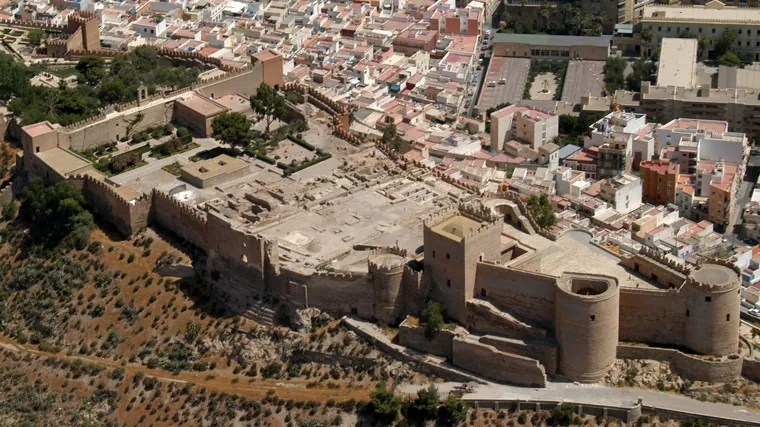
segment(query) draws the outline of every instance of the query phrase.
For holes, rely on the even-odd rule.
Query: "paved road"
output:
[[[626,407],[634,405],[640,397],[644,404],[672,410],[692,413],[698,415],[714,416],[760,423],[760,413],[744,407],[739,407],[727,404],[703,402],[683,396],[674,394],[640,389],[616,388],[592,384],[550,383],[548,387],[543,389],[538,389],[496,384],[476,385],[474,393],[465,395],[464,400],[495,399],[514,400],[518,399],[529,400],[563,401],[571,403],[602,404]],[[455,386],[461,383],[448,382],[436,384],[440,392],[445,395]],[[406,385],[399,391],[412,394],[425,385]]]

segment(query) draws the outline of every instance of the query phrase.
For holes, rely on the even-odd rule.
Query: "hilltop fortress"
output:
[[[261,164],[247,164],[240,172],[201,188],[153,169],[137,177],[106,177],[69,149],[114,139],[109,134],[138,110],[126,108],[69,130],[42,123],[21,128],[23,151],[18,163],[27,177],[39,176],[52,183],[65,180],[82,189],[94,210],[128,236],[152,223],[172,233],[203,252],[194,261],[195,271],[232,311],[254,315],[266,295],[291,310],[315,306],[336,315],[351,315],[399,326],[399,343],[417,350],[445,357],[455,366],[498,381],[543,387],[549,377],[564,377],[572,381],[595,382],[603,379],[618,357],[666,361],[685,378],[708,381],[725,381],[743,374],[760,379],[760,363],[743,359],[751,351],[739,338],[740,279],[737,267],[715,260],[691,269],[648,252],[620,259],[566,237],[549,239],[535,232],[523,204],[510,195],[482,202],[411,164],[389,160],[371,146],[356,147],[362,165],[336,162],[327,174],[305,178],[284,177]],[[231,73],[181,94],[221,97],[249,95],[267,76],[260,61],[243,72]],[[441,331],[431,341],[408,315],[417,315],[430,300],[441,302],[446,316],[462,327]],[[172,105],[180,99],[178,94],[139,105],[146,123],[166,123],[177,118]],[[329,108],[332,116],[345,113],[345,109],[322,95],[301,90]],[[83,140],[71,135],[86,128]]]

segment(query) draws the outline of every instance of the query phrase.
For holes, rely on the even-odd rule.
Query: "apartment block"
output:
[[[633,157],[632,162],[632,169],[637,170],[640,162],[650,160],[656,156],[654,134],[655,124],[647,123],[647,117],[643,114],[624,112],[612,112],[590,126],[588,135],[584,138],[584,148],[599,147],[603,145],[608,138],[615,134],[627,135],[631,137],[631,148]]]
[[[645,161],[640,164],[639,170],[642,183],[642,197],[643,201],[654,204],[666,204],[675,202],[676,194],[676,184],[678,183],[680,174],[680,168],[679,164],[666,161]]]
[[[681,148],[675,152],[683,152],[676,160],[681,164],[683,171],[688,166],[687,173],[692,173],[697,160],[714,161],[714,162],[723,161],[730,163],[738,164],[744,159],[748,145],[748,141],[744,133],[734,132],[728,132],[729,124],[725,121],[689,119],[675,119],[655,130],[656,147],[660,150],[670,147]],[[692,161],[691,165],[683,162],[683,160]]]
[[[632,137],[630,134],[616,133],[608,136],[604,139],[604,143],[598,148],[598,157],[597,161],[598,175],[601,178],[613,177],[618,175],[630,173],[632,169],[632,163],[633,159],[632,152]]]
[[[601,181],[599,197],[603,200],[608,203],[617,211],[621,213],[627,213],[641,206],[642,202],[642,180],[638,177],[627,174],[617,176]]]
[[[652,121],[664,122],[680,117],[688,117],[693,119],[726,121],[733,131],[753,135],[760,131],[760,99],[755,90],[737,89],[715,89],[705,85],[693,88],[670,86],[665,87],[652,85],[648,82],[642,82],[641,92],[617,91],[616,98],[621,107],[628,111],[644,114]]]
[[[496,151],[503,150],[505,142],[515,139],[527,144],[534,150],[538,150],[542,146],[550,142],[559,135],[559,117],[544,111],[520,105],[506,107],[491,114],[491,148]]]

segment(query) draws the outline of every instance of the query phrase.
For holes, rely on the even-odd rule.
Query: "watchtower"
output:
[[[501,236],[501,220],[487,208],[480,206],[460,205],[458,209],[440,212],[424,221],[424,271],[432,284],[433,296],[441,300],[445,307],[449,316],[462,323],[466,323],[466,301],[473,297],[477,263],[486,260],[497,260],[500,254]]]

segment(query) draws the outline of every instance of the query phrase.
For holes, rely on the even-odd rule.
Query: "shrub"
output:
[[[13,220],[16,216],[18,211],[18,208],[16,204],[12,201],[11,202],[5,205],[3,205],[2,210],[2,215],[4,220],[9,221]]]
[[[182,137],[190,134],[187,128],[183,127],[177,127],[176,130],[176,136],[181,138]]]
[[[119,173],[139,163],[141,159],[141,155],[136,152],[128,152],[113,157],[110,159],[108,167],[111,172],[115,173]]]
[[[167,135],[172,133],[173,132],[175,128],[174,127],[171,123],[167,123],[164,127],[164,131]]]
[[[467,407],[463,400],[450,394],[440,407],[438,420],[441,424],[446,425],[453,426],[465,419],[467,412]],[[570,423],[562,424],[563,423],[557,424],[549,423],[549,425],[570,425]]]
[[[273,361],[261,370],[261,375],[265,378],[272,378],[279,375],[281,371],[282,367],[281,363],[277,362],[278,361]]]
[[[132,142],[136,144],[139,143],[144,142],[145,140],[145,138],[143,134],[141,133],[135,133],[132,137]]]
[[[378,382],[376,389],[370,394],[370,409],[372,414],[377,421],[384,425],[390,425],[397,418],[399,410],[401,406],[401,400],[391,391],[387,390],[384,382]]]
[[[427,306],[423,311],[422,315],[422,319],[426,326],[426,338],[431,341],[441,330],[444,325],[440,304],[434,301],[430,301]]]

